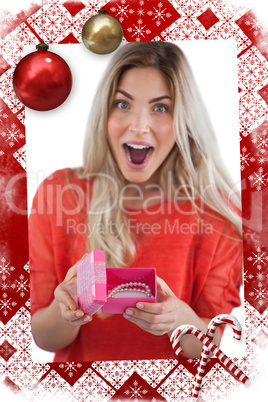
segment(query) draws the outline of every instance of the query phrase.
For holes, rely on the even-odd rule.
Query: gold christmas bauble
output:
[[[82,32],[82,38],[83,42],[88,49],[93,52],[97,54],[107,54],[112,52],[118,48],[122,40],[123,36],[123,32],[122,28],[120,24],[115,18],[111,16],[106,14],[106,10],[100,9],[98,15],[94,16],[87,20],[83,27]]]

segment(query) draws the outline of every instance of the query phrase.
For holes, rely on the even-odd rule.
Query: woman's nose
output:
[[[136,134],[144,134],[149,132],[150,128],[150,121],[149,116],[147,111],[141,110],[137,110],[132,116],[132,118],[130,124],[130,131]]]

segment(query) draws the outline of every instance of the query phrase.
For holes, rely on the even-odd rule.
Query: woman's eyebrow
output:
[[[163,95],[165,96],[161,96],[156,98],[151,99],[148,103],[151,104],[151,103],[158,102],[164,99],[170,99],[171,101],[171,97],[167,95]],[[134,98],[129,94],[123,90],[118,89],[118,90],[114,91],[117,93],[118,92],[122,94],[131,100],[134,100]]]
[[[119,89],[115,91],[115,93],[119,93],[118,92],[122,94],[131,100],[135,99],[131,96],[131,95],[126,92],[122,90],[119,90]]]
[[[159,102],[160,101],[164,99],[170,99],[171,101],[171,97],[167,95],[163,95],[165,96],[161,96],[150,100],[149,103]]]

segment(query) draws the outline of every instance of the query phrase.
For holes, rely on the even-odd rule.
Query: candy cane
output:
[[[233,330],[233,337],[238,340],[242,339],[241,338],[241,334],[242,330],[240,323],[235,317],[231,315],[221,314],[212,319],[208,325],[207,334],[209,336],[213,337],[218,326],[222,324],[230,324]]]
[[[209,337],[202,333],[197,327],[188,325],[183,325],[178,328],[174,330],[171,336],[171,340],[173,348],[175,352],[178,356],[182,355],[183,351],[180,345],[180,341],[182,337],[187,334],[192,334],[195,336],[207,347],[208,351],[212,352],[229,371],[231,371],[234,376],[240,381],[245,384],[249,379],[224,353],[211,341]]]
[[[207,331],[206,335],[212,340],[214,336],[216,330],[219,325],[224,324],[231,324],[233,331],[233,338],[240,340],[241,338],[241,326],[238,320],[234,316],[222,314],[213,318],[208,325]],[[203,346],[194,381],[192,389],[191,396],[198,397],[205,371],[206,366],[209,356],[209,350],[204,344]]]

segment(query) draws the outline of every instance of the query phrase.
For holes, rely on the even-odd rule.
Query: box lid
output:
[[[105,262],[105,256],[104,251],[100,250],[93,250],[90,254],[81,261],[77,267],[77,287],[78,305],[84,312],[84,313],[92,315],[96,312],[103,306],[106,301],[107,287],[106,267]]]

